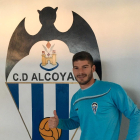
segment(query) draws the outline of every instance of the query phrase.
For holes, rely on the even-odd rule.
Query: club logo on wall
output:
[[[42,63],[40,65],[41,68],[47,71],[51,71],[57,68],[59,65],[56,61],[56,52],[57,51],[53,50],[54,44],[52,47],[51,44],[49,42],[46,44],[46,48],[44,45],[42,45],[45,51],[44,51],[42,51]],[[48,65],[48,64],[50,60],[51,65],[53,65],[53,67],[51,68],[47,68],[44,66]],[[45,52],[47,53],[47,58],[45,53]]]
[[[56,13],[58,8],[45,7],[41,10],[42,11],[38,10],[40,23],[43,25],[39,32],[35,35],[30,35],[25,29],[25,18],[21,21],[15,30],[11,38],[8,49],[6,63],[6,83],[13,98],[20,115],[26,128],[31,140],[47,140],[49,139],[54,140],[58,139],[63,140],[70,140],[72,136],[70,136],[68,130],[60,130],[49,130],[47,122],[49,117],[51,117],[50,112],[53,112],[53,109],[56,109],[59,118],[65,119],[69,118],[69,100],[72,94],[78,90],[77,85],[72,76],[72,73],[70,72],[67,79],[67,82],[63,82],[59,83],[59,78],[55,79],[54,76],[59,76],[56,71],[61,67],[60,61],[56,62],[60,56],[57,51],[60,46],[54,43],[51,43],[52,40],[59,40],[65,43],[69,49],[70,53],[74,54],[80,51],[86,51],[90,53],[93,57],[96,67],[96,72],[100,79],[102,78],[101,64],[98,46],[95,36],[92,30],[86,21],[80,16],[73,11],[73,23],[70,29],[64,33],[60,32],[55,28],[54,23],[56,19]],[[42,52],[40,52],[40,61],[38,64],[38,66],[42,72],[46,72],[45,75],[46,77],[52,74],[48,72],[53,72],[52,76],[55,81],[58,79],[57,82],[49,82],[49,81],[42,83],[41,81],[35,83],[31,82],[23,83],[17,80],[21,81],[18,74],[13,75],[13,78],[15,78],[14,82],[8,82],[8,78],[11,72],[14,68],[20,62],[29,55],[32,48],[36,43],[43,41],[47,42],[41,44]],[[59,72],[63,80],[67,72]],[[32,81],[36,78],[34,72]],[[74,81],[70,83],[68,80],[70,79]],[[51,79],[49,76],[47,80]]]

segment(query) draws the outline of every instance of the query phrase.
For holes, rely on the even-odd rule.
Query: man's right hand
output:
[[[58,116],[57,115],[56,110],[54,110],[53,115],[54,113],[54,117],[50,117],[49,122],[48,120],[49,128],[56,128],[58,126],[59,120]]]

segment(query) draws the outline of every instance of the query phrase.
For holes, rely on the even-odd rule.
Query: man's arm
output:
[[[56,128],[56,127],[61,129],[68,130],[74,129],[79,127],[79,123],[78,122],[73,120],[74,119],[68,118],[70,119],[59,119],[57,115],[56,110],[54,110],[54,117],[50,117],[49,122],[48,120],[49,128]]]
[[[140,111],[134,103],[129,97],[121,86],[116,86],[115,89],[116,92],[112,93],[112,97],[116,106],[130,121],[130,123],[128,133],[126,140],[138,140],[140,137]]]
[[[80,125],[79,117],[78,117],[77,113],[74,108],[73,105],[73,99],[72,97],[71,103],[70,118],[68,119],[59,119],[56,113],[56,111],[54,111],[54,117],[51,117],[49,121],[49,127],[52,128],[56,128],[56,127],[61,129],[68,130],[74,129],[79,127]]]
[[[58,128],[66,130],[70,130],[78,128],[80,126],[79,123],[70,118],[68,119],[59,119],[59,123],[57,127]]]

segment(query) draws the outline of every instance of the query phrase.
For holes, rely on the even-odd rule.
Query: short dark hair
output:
[[[94,64],[93,58],[90,53],[89,53],[85,51],[82,51],[77,53],[73,56],[72,62],[74,63],[75,61],[82,60],[86,60],[90,62],[92,67]]]

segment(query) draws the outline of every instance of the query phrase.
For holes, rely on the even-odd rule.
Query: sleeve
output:
[[[121,86],[117,85],[115,88],[115,93],[113,93],[112,97],[116,106],[130,121],[129,127],[128,134],[126,138],[126,140],[138,140],[140,137],[140,111],[134,103],[127,94]]]
[[[59,119],[59,123],[57,127],[58,128],[66,130],[71,130],[79,127],[80,125],[79,118],[74,108],[73,103],[73,98],[71,102],[71,103],[70,118],[68,119]]]

